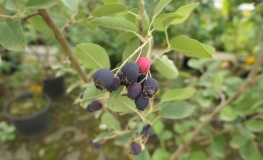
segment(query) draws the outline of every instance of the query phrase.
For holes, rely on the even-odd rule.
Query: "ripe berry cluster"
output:
[[[126,86],[127,88],[127,96],[134,101],[137,108],[138,109],[143,111],[148,105],[149,103],[149,98],[151,98],[157,91],[159,86],[158,82],[154,78],[150,77],[147,78],[146,73],[150,68],[151,64],[149,59],[145,57],[141,57],[135,62],[129,62],[125,63],[117,74],[116,76],[109,70],[105,68],[100,69],[94,74],[94,78],[93,78],[96,88],[100,90],[107,89],[107,91],[111,92],[116,90],[122,85]]]

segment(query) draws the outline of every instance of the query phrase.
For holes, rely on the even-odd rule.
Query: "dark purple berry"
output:
[[[138,77],[139,73],[139,66],[134,62],[127,62],[121,69],[121,82],[126,86],[128,86],[135,82],[137,82]]]
[[[83,99],[84,93],[83,91],[82,94],[81,92],[79,97],[81,98],[79,99]]]
[[[137,143],[133,143],[131,147],[130,154],[135,155],[137,155],[141,152],[142,148],[141,144]]]
[[[140,133],[146,136],[149,136],[151,134],[152,130],[152,128],[150,124],[148,124],[144,126],[142,132]]]
[[[121,84],[120,78],[119,77],[115,77],[114,80],[113,84],[107,89],[110,93],[111,92],[117,90]]]
[[[102,107],[102,103],[100,101],[96,100],[93,100],[95,101],[91,101],[93,102],[87,106],[87,110],[90,112],[96,111],[101,109]]]
[[[137,82],[140,83],[141,83],[142,88],[143,88],[145,80],[147,79],[145,79],[146,75],[147,74],[140,74],[138,77],[138,78]]]
[[[158,81],[151,77],[150,77],[146,80],[145,80],[143,88],[143,92],[145,93],[146,97],[151,98],[157,91],[159,86]]]
[[[97,149],[99,149],[101,146],[100,142],[96,142],[95,144],[94,142],[94,147]]]
[[[135,100],[135,104],[137,109],[144,111],[144,109],[148,106],[149,102],[149,97],[148,99],[144,93],[140,94]]]
[[[95,85],[97,89],[102,90],[105,88],[109,88],[113,83],[114,81],[114,76],[112,72],[108,69],[106,68],[102,68],[95,72],[93,80],[94,80]]]
[[[88,143],[91,144],[93,144],[93,140],[95,139],[92,138],[90,139],[89,139]]]
[[[142,87],[140,83],[136,82],[132,84],[128,87],[128,91],[127,96],[131,99],[133,100],[140,95],[142,91]]]

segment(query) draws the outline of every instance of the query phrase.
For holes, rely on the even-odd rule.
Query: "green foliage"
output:
[[[170,103],[162,108],[161,109],[159,113],[160,116],[164,118],[173,119],[180,119],[185,118],[189,116],[193,113],[194,109],[194,108],[190,103],[183,101],[175,101],[177,102]]]
[[[161,102],[166,102],[180,100],[185,100],[191,98],[195,92],[196,91],[195,88],[189,87],[187,88],[177,89],[173,89],[168,91],[163,94],[161,98]]]
[[[172,60],[168,59],[169,58],[165,55],[164,55],[160,58],[159,58],[155,64],[155,67],[158,72],[166,78],[169,79],[174,79],[178,77],[179,73],[177,69]]]
[[[77,0],[61,0],[62,3],[73,12],[78,12],[78,4]]]
[[[107,125],[107,128],[111,129],[116,130],[120,128],[120,122],[116,120],[112,114],[108,113],[105,113],[102,115],[101,122]]]
[[[58,1],[56,0],[44,0],[46,1],[38,0],[28,0],[26,4],[27,9],[28,8],[37,9],[42,9],[49,8],[55,5]]]
[[[127,6],[120,4],[108,4],[104,5],[95,9],[91,14],[93,16],[105,16],[118,13],[124,12],[128,11],[128,10]]]
[[[110,68],[110,63],[109,58],[105,50],[100,46],[96,44],[90,43],[88,43],[78,44],[74,52],[74,54],[85,66],[85,67],[93,69],[106,68]]]
[[[15,127],[7,124],[6,122],[2,121],[0,123],[0,141],[14,140],[15,138],[15,132],[14,134],[15,130]]]
[[[7,49],[15,52],[24,51],[27,43],[25,36],[23,32],[21,24],[19,20],[14,19],[9,19],[5,22],[0,22],[0,44]]]

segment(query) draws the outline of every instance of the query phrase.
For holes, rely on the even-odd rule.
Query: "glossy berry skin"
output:
[[[140,83],[136,82],[132,84],[128,87],[128,91],[127,96],[131,99],[133,100],[140,95],[142,91],[142,87]]]
[[[94,147],[97,149],[99,149],[101,146],[100,142],[96,142],[95,144],[94,142]]]
[[[158,81],[151,77],[150,77],[146,80],[145,80],[143,88],[143,92],[144,92],[147,98],[151,98],[157,91],[159,86]]]
[[[146,79],[146,74],[140,74],[138,77],[138,78],[137,82],[140,83],[141,83],[142,88],[143,88],[145,80],[146,80],[145,77]]]
[[[135,62],[138,64],[140,71],[140,73],[143,73],[147,72],[150,68],[151,64],[150,60],[146,57],[141,57]]]
[[[133,143],[131,147],[130,154],[135,155],[141,154],[140,153],[142,149],[142,148],[141,144],[137,143]]]
[[[139,73],[139,67],[136,63],[132,62],[127,62],[121,69],[120,78],[121,76],[121,82],[126,86],[128,86],[135,82],[137,82],[138,77]]]
[[[99,70],[95,72],[93,80],[94,80],[95,85],[97,89],[102,90],[105,88],[109,88],[113,83],[114,81],[114,77],[113,73],[108,69],[106,68],[103,68],[99,69]]]
[[[102,103],[100,101],[96,100],[93,100],[95,101],[91,101],[93,102],[87,106],[87,110],[90,112],[92,112],[100,110],[102,107]]]
[[[150,124],[148,124],[144,126],[142,132],[140,133],[146,136],[149,136],[151,134],[152,130],[152,128]]]
[[[144,93],[140,94],[135,100],[135,104],[137,109],[144,111],[144,109],[148,106],[149,102],[149,97],[148,99]]]
[[[121,84],[120,78],[119,77],[115,77],[114,80],[113,84],[108,88],[106,89],[110,92],[117,90]]]

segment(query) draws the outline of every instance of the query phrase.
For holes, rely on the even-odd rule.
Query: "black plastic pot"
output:
[[[10,101],[6,102],[3,109],[3,113],[5,117],[11,121],[14,125],[18,134],[22,137],[26,138],[30,138],[39,137],[45,134],[47,131],[50,125],[50,114],[49,110],[50,106],[50,99],[48,95],[44,94],[43,93],[43,97],[46,101],[47,102],[45,107],[41,110],[38,112],[31,115],[25,116],[13,116],[8,113],[9,108],[12,102],[13,101]],[[23,99],[28,98],[29,98],[33,96],[32,94],[26,94],[15,98],[14,102],[15,101]]]
[[[63,76],[59,76],[61,77],[48,78],[44,80],[43,87],[43,92],[52,98],[55,98],[60,96],[64,94],[65,89],[64,84],[64,78]]]

